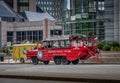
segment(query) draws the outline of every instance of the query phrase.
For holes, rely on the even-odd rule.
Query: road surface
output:
[[[120,67],[119,63],[118,65],[112,64],[114,65],[110,64],[109,65],[107,64],[87,64],[71,65],[56,65],[52,64],[48,65],[38,64],[40,65],[26,64],[13,64],[9,65],[5,64],[7,65],[0,65],[0,77],[2,78],[6,78],[7,75],[7,78],[14,78],[18,79],[21,75],[21,79],[22,79],[26,78],[24,79],[46,80],[51,80],[51,79],[56,81],[62,79],[62,81],[66,81],[67,83],[67,81],[71,82],[69,81],[76,82],[80,82],[80,79],[84,81],[84,79],[91,80],[89,79],[101,80],[105,80],[113,82],[112,81],[112,80],[116,80],[117,82],[120,81]],[[45,77],[47,78],[44,78]]]

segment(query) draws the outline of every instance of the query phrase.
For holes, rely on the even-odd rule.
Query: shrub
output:
[[[26,40],[25,40],[20,43],[23,44],[24,44],[28,41]]]
[[[103,50],[103,48],[106,42],[105,41],[102,41],[98,42],[98,48],[101,50]]]
[[[111,47],[110,51],[114,51],[114,47]]]
[[[105,44],[103,47],[103,51],[110,51],[111,47],[110,48],[110,44]]]
[[[111,41],[101,41],[98,43],[98,47],[100,50],[107,51],[120,51],[120,47],[119,43],[118,43],[114,41],[110,42]]]
[[[118,47],[114,47],[114,51],[120,51],[120,48]]]
[[[118,42],[113,41],[110,43],[112,47],[119,47],[120,46]]]

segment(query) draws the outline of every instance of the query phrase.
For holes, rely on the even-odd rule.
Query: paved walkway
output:
[[[120,52],[110,52],[102,51],[101,53],[103,62],[105,63],[116,64],[120,64]],[[13,57],[5,57],[4,62],[1,62],[0,60],[0,64],[3,64],[6,63],[4,64],[9,63],[20,63],[20,61],[18,60],[16,61],[11,58]],[[91,58],[89,59],[84,61],[84,63],[97,63],[92,59]],[[28,61],[24,61],[27,63],[31,63],[31,62],[29,59]],[[80,63],[83,63],[81,60]]]

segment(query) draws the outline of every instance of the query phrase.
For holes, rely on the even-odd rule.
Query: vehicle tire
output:
[[[37,65],[39,61],[38,61],[37,57],[32,57],[31,59],[33,64],[36,65]]]
[[[60,65],[61,63],[61,57],[54,57],[54,62],[56,65]]]
[[[42,62],[46,65],[49,64],[49,61],[44,61]]]
[[[20,63],[25,63],[25,62],[24,58],[20,58]]]
[[[62,57],[61,62],[63,65],[69,65],[70,63],[70,61],[65,58],[67,57]]]
[[[77,60],[72,61],[72,64],[77,65],[79,63],[79,59],[75,59]]]

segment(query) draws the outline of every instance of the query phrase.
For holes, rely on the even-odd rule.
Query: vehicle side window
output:
[[[78,43],[76,41],[72,41],[72,46],[78,46]]]
[[[69,47],[70,45],[70,41],[68,40],[66,41],[65,42],[65,47]]]
[[[55,43],[54,41],[53,47],[59,47],[59,43],[56,41]]]
[[[65,45],[64,41],[60,41],[60,47],[65,47]]]

